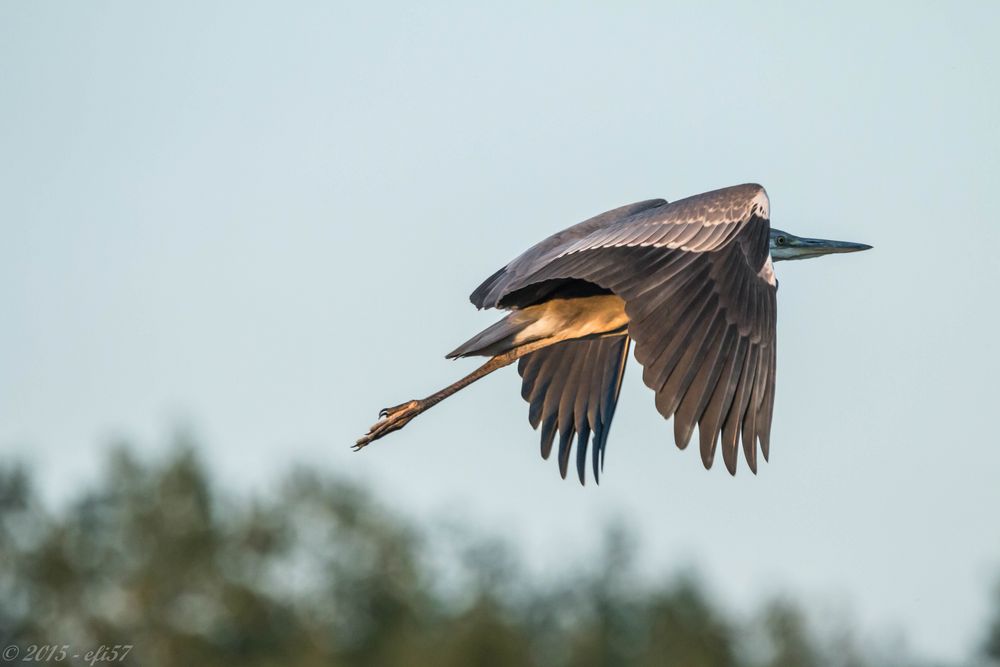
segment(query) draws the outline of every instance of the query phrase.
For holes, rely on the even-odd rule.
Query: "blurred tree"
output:
[[[651,640],[643,660],[644,665],[671,665],[697,667],[729,667],[741,664],[735,655],[738,638],[730,622],[721,617],[692,578],[686,577],[679,580],[672,586],[654,593],[651,597],[647,619],[651,630]]]
[[[633,545],[628,535],[617,525],[606,530],[601,556],[596,562],[596,571],[581,577],[575,603],[579,616],[568,623],[569,628],[570,664],[582,667],[635,664],[647,640],[642,622],[641,601],[632,589],[631,572],[633,565]]]
[[[1000,581],[994,588],[992,617],[988,626],[986,639],[983,648],[983,653],[986,659],[992,664],[1000,665]]]
[[[656,587],[636,579],[633,562],[634,544],[620,527],[606,532],[603,550],[584,567],[570,561],[561,581],[538,581],[524,575],[507,544],[481,536],[434,535],[434,540],[386,511],[359,487],[306,470],[293,471],[275,494],[258,498],[220,498],[189,438],[181,438],[171,456],[159,462],[140,462],[123,445],[112,450],[102,480],[65,509],[50,514],[40,502],[29,474],[18,466],[0,467],[0,645],[70,644],[76,651],[121,643],[135,646],[124,664],[151,666],[240,664],[249,666],[318,665],[568,666],[803,667],[859,667],[869,664],[848,640],[818,641],[808,630],[807,617],[789,601],[773,602],[759,615],[742,624],[718,608],[693,576],[680,576]],[[986,654],[1000,661],[1000,596]]]
[[[766,607],[763,614],[763,623],[770,646],[771,656],[765,667],[816,667],[822,664],[822,660],[806,626],[806,620],[798,608],[786,600],[774,600]]]

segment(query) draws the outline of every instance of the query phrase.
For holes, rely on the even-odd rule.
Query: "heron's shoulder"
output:
[[[764,220],[769,220],[770,208],[768,196],[764,187],[755,183],[748,183],[723,188],[695,195],[675,201],[664,208],[662,212],[669,218],[679,222],[709,225],[731,223],[735,221],[748,221],[755,217]]]

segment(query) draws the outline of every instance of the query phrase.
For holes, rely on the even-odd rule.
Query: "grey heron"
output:
[[[763,186],[745,183],[670,202],[658,198],[612,209],[548,237],[487,278],[469,297],[477,308],[497,308],[510,313],[448,354],[447,358],[484,356],[490,359],[475,371],[431,396],[381,410],[380,418],[354,446],[356,450],[403,427],[417,415],[497,369],[517,361],[531,426],[541,430],[541,455],[548,459],[558,436],[559,472],[565,479],[575,438],[577,474],[583,484],[589,445],[595,481],[603,467],[608,435],[632,342],[645,384],[655,392],[655,407],[665,419],[673,418],[674,443],[684,450],[698,426],[701,459],[710,469],[721,436],[722,457],[729,472],[735,475],[740,441],[749,469],[756,474],[758,449],[767,460],[774,402],[776,351],[776,280],[772,262],[870,249],[865,244],[798,237],[770,227],[769,199]]]

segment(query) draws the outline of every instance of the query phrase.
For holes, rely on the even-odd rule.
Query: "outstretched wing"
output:
[[[703,463],[710,468],[721,433],[723,457],[728,470],[735,474],[740,435],[748,465],[756,472],[756,442],[767,459],[774,393],[775,359],[776,286],[769,256],[769,205],[766,193],[760,185],[748,184],[705,193],[669,204],[645,205],[609,223],[598,226],[577,238],[529,258],[527,253],[483,284],[473,296],[484,307],[502,307],[519,304],[519,292],[529,292],[547,281],[578,280],[609,290],[624,298],[637,361],[644,366],[643,380],[656,394],[656,408],[666,418],[674,417],[675,441],[680,448],[686,447],[697,424]]]

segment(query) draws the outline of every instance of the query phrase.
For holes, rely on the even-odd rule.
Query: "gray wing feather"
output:
[[[510,291],[509,286],[517,282],[533,272],[558,255],[567,247],[596,231],[620,221],[628,219],[638,213],[666,205],[666,201],[662,199],[651,199],[619,207],[593,217],[550,236],[529,249],[485,280],[470,296],[471,302],[479,309],[497,307],[499,299]]]
[[[571,279],[589,281],[624,298],[637,359],[643,366],[643,381],[656,392],[656,406],[664,417],[674,417],[675,442],[685,448],[697,423],[703,463],[710,468],[721,434],[725,467],[734,473],[741,434],[747,463],[755,472],[757,442],[766,460],[774,399],[776,288],[761,272],[768,260],[769,213],[766,192],[758,185],[743,185],[707,193],[669,204],[646,204],[605,219],[605,223],[572,234],[534,254],[531,250],[481,286],[478,305],[501,306],[519,290],[547,280]],[[557,427],[561,431],[560,462],[563,469],[571,445],[565,430],[580,430],[574,422],[554,419],[548,400],[541,410],[543,454]]]
[[[541,454],[546,459],[550,456],[557,431],[559,435],[558,464],[562,478],[567,475],[573,442],[576,435],[576,468],[581,484],[584,480],[589,444],[594,478],[598,480],[610,427],[617,401],[629,349],[629,337],[622,335],[600,338],[567,340],[527,355],[519,361],[518,370],[522,377],[522,396],[529,404],[529,423],[535,428],[541,427]]]
[[[485,296],[478,300],[486,307],[502,306],[504,297],[542,279],[555,277],[552,270],[554,264],[563,274],[593,262],[593,252],[618,248],[652,248],[662,250],[654,255],[662,258],[664,249],[696,253],[711,252],[725,247],[742,232],[752,218],[767,220],[769,214],[766,193],[760,185],[745,184],[698,195],[668,204],[655,200],[617,209],[591,220],[603,219],[603,224],[595,225],[588,221],[561,232],[531,249],[486,281],[472,296],[474,304],[481,291]],[[564,234],[557,242],[553,240]]]

